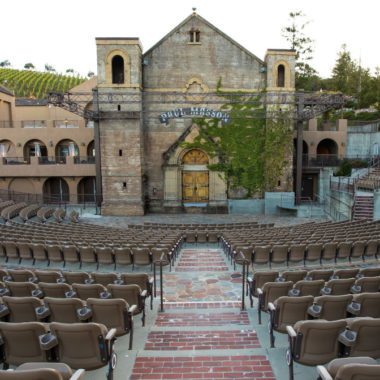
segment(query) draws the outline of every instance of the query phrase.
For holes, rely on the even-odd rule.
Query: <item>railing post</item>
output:
[[[245,269],[246,262],[247,261],[243,260],[242,269],[242,293],[241,306],[241,310],[244,311],[245,309],[245,284],[246,280],[245,277],[246,267]]]
[[[160,312],[164,312],[163,299],[163,275],[162,264],[162,260],[160,260]]]

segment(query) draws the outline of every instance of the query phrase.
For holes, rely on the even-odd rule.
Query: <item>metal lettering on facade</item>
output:
[[[170,119],[176,118],[189,117],[197,117],[216,118],[221,120],[224,125],[230,122],[230,117],[228,113],[220,111],[213,110],[205,107],[190,107],[188,108],[177,108],[171,111],[167,111],[163,113],[159,116],[160,123],[168,124]]]

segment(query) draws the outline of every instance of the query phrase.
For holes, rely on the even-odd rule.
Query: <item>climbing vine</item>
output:
[[[199,127],[199,133],[192,142],[187,142],[183,145],[188,148],[201,148],[211,156],[217,158],[217,163],[207,165],[209,170],[221,172],[226,181],[229,190],[236,188],[245,188],[248,198],[257,195],[261,196],[265,191],[273,190],[287,165],[289,165],[289,160],[292,148],[292,123],[286,112],[281,112],[281,118],[266,118],[267,111],[262,104],[261,99],[266,94],[261,94],[249,96],[236,94],[230,97],[233,101],[225,103],[220,109],[230,114],[230,123],[224,123],[218,119],[194,118],[193,123]]]

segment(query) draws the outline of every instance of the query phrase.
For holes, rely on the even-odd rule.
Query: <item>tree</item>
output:
[[[35,66],[31,63],[26,63],[24,66],[25,69],[30,70],[28,69],[32,70],[35,69]]]
[[[45,65],[45,71],[51,72],[55,72],[56,71],[54,67],[52,65],[46,64]]]
[[[279,120],[266,119],[266,111],[261,104],[261,95],[243,96],[236,94],[229,96],[233,101],[222,106],[221,110],[229,113],[231,121],[226,124],[215,118],[197,118],[192,121],[199,127],[199,133],[192,143],[183,144],[189,148],[200,148],[204,150],[212,157],[218,157],[218,163],[208,165],[209,170],[222,172],[227,183],[227,188],[245,188],[248,197],[273,189],[287,164],[287,159],[290,154],[292,134],[292,125],[285,112]]]
[[[66,70],[66,73],[72,73],[73,74],[74,73],[74,69],[70,68]]]
[[[305,89],[306,90],[316,90],[320,84],[320,79],[317,74],[317,71],[308,63],[313,59],[314,45],[314,41],[303,32],[309,23],[309,21],[304,21],[305,15],[302,11],[289,12],[290,21],[289,19],[290,25],[282,28],[282,35],[290,45],[290,49],[295,50],[296,54],[296,87]]]
[[[94,76],[95,75],[94,72],[90,71],[87,73],[87,77],[90,78]]]
[[[11,65],[10,61],[9,60],[5,60],[1,62],[0,63],[0,67],[10,67]]]
[[[352,60],[350,52],[347,50],[347,46],[343,44],[340,51],[334,67],[332,71],[332,85],[335,90],[343,93],[347,95],[356,95],[358,91],[358,74],[358,68],[355,62]]]

